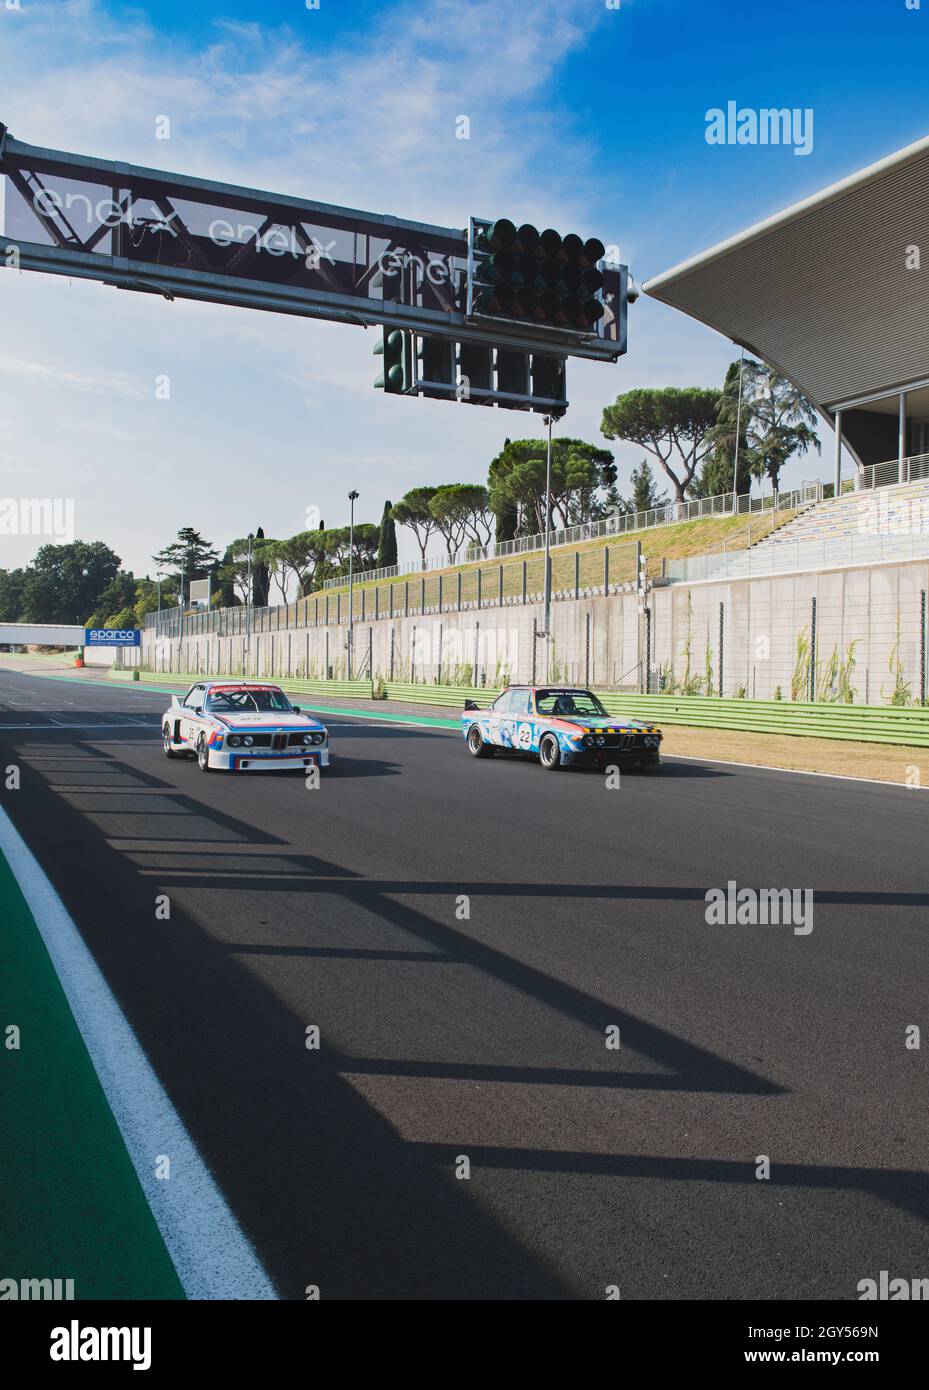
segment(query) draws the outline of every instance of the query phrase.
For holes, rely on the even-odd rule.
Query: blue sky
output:
[[[483,0],[324,0],[312,11],[300,0],[147,0],[131,5],[100,0],[21,0],[18,12],[0,0],[0,117],[19,139],[450,225],[463,225],[470,214],[527,218],[616,242],[639,281],[918,138],[929,130],[929,3],[914,11],[902,0],[745,1],[689,0],[545,0],[509,8]],[[193,524],[219,544],[261,522],[268,534],[292,534],[315,505],[329,525],[344,521],[349,487],[361,491],[360,516],[376,520],[385,501],[420,483],[483,479],[505,436],[527,431],[523,415],[384,397],[372,388],[374,333],[239,310],[162,301],[35,274],[0,280],[0,496],[74,497],[78,535],[107,540],[138,573],[180,524]],[[631,310],[629,354],[616,366],[570,362],[566,433],[598,440],[601,406],[632,385],[719,384],[733,349],[718,335],[643,297]],[[814,148],[805,158],[784,147],[714,147],[705,142],[705,113],[732,100],[743,106],[813,109]],[[36,539],[2,537],[0,567],[25,562],[36,549]],[[829,473],[830,439],[822,457],[791,463],[783,481]],[[616,447],[623,489],[639,452]],[[155,377],[171,376],[171,401],[154,400]],[[155,117],[171,116],[172,140],[155,140]],[[471,140],[455,140],[455,118],[470,116]]]

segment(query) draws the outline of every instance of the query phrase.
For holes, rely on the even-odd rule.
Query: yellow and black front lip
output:
[[[571,738],[578,739],[590,735],[603,735],[628,734],[633,735],[642,734],[661,735],[661,731],[655,726],[608,726],[596,727],[576,726],[578,730],[577,734],[572,734]]]

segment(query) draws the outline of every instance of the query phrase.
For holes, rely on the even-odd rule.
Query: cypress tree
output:
[[[388,500],[385,504],[380,525],[377,556],[377,568],[386,568],[397,565],[398,550],[397,546],[396,525],[392,516],[392,502]]]

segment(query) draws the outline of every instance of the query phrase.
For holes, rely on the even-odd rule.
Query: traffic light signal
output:
[[[493,390],[493,353],[491,348],[469,343],[460,343],[458,350],[458,367],[460,378],[458,398],[467,403],[482,405],[492,405],[493,401],[484,395],[472,393]]]
[[[420,338],[419,358],[421,363],[420,381],[442,383],[452,388],[448,391],[432,390],[425,386],[419,388],[421,395],[436,398],[449,398],[455,396],[456,374],[455,343],[453,339],[426,336]]]
[[[409,390],[413,383],[412,358],[412,335],[404,330],[385,326],[382,331],[382,341],[374,346],[374,355],[382,355],[384,360],[382,371],[375,380],[375,386],[383,389],[385,393],[402,394]]]
[[[532,409],[559,416],[567,409],[565,362],[565,358],[533,353],[532,358],[532,384],[531,395],[542,399],[547,402],[554,401],[562,403],[561,408],[547,404],[540,404]]]
[[[498,349],[496,355],[496,391],[527,398],[529,393],[530,359],[527,353],[502,349]],[[522,409],[526,410],[530,408],[529,403],[506,401],[505,405],[510,408]]]
[[[517,227],[508,218],[484,225],[474,241],[475,266],[472,307],[479,314],[524,320],[539,325],[583,332],[592,332],[605,311],[602,302],[595,297],[603,284],[603,275],[597,264],[605,254],[604,244],[597,238],[583,239],[573,232],[563,236],[550,227],[540,232],[529,223]]]

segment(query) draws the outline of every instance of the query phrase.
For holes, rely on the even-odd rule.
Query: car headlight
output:
[[[240,736],[236,735],[231,735],[228,739],[228,745],[237,747],[240,746],[242,741]]]
[[[316,744],[321,744],[325,742],[326,736],[324,732],[317,732],[312,735],[312,741]]]
[[[304,734],[301,741],[305,744],[312,744],[315,740],[314,734],[307,732],[309,733]]]
[[[245,735],[242,741],[244,745],[249,747],[253,746],[254,742],[254,738],[251,736]]]
[[[594,746],[596,741],[595,736],[588,735],[583,737],[582,742],[587,746]]]
[[[596,745],[601,747],[605,745],[605,738],[599,735],[596,739]]]

